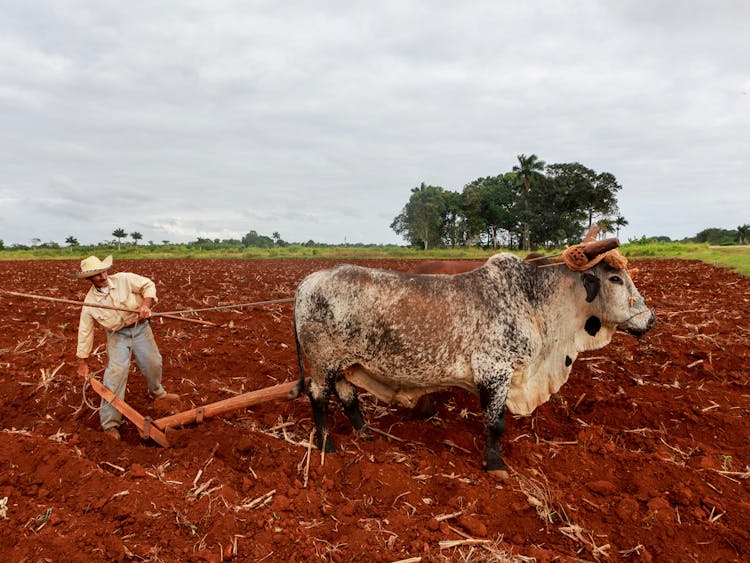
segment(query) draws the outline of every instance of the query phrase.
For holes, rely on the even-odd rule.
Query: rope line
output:
[[[83,403],[96,413],[101,409],[101,405],[97,407],[87,399],[89,398],[86,395],[87,388],[90,386],[89,381],[89,377],[93,377],[106,370],[103,368],[97,371],[89,374],[84,381],[83,388],[82,386]]]
[[[293,296],[289,298],[283,298],[279,299],[255,302],[238,304],[227,305],[203,308],[192,309],[176,311],[170,311],[163,313],[156,313],[153,315],[173,315],[207,311],[222,310],[266,305],[284,303],[295,301]]]
[[[151,317],[162,317],[202,324],[209,326],[217,326],[213,323],[197,319],[190,319],[178,316],[184,314],[207,311],[231,309],[274,304],[290,302],[294,301],[294,297],[280,299],[238,304],[174,311],[152,313]],[[20,297],[88,307],[108,309],[139,314],[138,310],[130,309],[103,304],[82,302],[73,300],[4,290],[0,290],[0,294],[10,295]]]

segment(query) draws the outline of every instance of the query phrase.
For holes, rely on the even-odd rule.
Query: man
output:
[[[150,397],[155,401],[175,401],[179,396],[167,392],[162,385],[162,360],[150,326],[151,306],[157,302],[155,283],[150,279],[133,273],[121,272],[110,275],[106,272],[112,265],[112,255],[101,261],[94,255],[81,261],[81,271],[69,277],[88,280],[92,285],[84,299],[85,303],[113,306],[138,312],[127,312],[95,307],[83,306],[80,316],[77,351],[78,365],[78,374],[85,379],[89,374],[87,359],[92,351],[95,322],[106,329],[108,362],[103,378],[103,384],[124,401],[131,354],[145,377]],[[120,440],[119,426],[122,421],[122,414],[107,401],[101,400],[100,421],[106,436],[114,440]]]

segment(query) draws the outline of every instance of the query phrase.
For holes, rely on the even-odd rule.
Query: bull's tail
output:
[[[305,386],[305,371],[296,323],[296,318],[294,318],[294,330],[296,350],[299,370],[299,377],[296,384],[289,394],[290,399],[298,397],[302,392]]]

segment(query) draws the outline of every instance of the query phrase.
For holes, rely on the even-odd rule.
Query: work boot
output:
[[[161,394],[153,397],[154,403],[158,405],[163,405],[169,403],[175,402],[179,400],[179,395],[173,393],[169,393],[165,391]]]
[[[114,427],[104,430],[104,435],[111,440],[115,441],[119,441],[121,440],[121,436],[119,431],[117,427]]]

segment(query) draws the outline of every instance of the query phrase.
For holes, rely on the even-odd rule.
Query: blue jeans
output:
[[[117,331],[107,331],[107,342],[108,364],[103,377],[103,384],[118,397],[124,400],[130,365],[131,352],[146,380],[149,393],[152,397],[158,397],[166,392],[161,384],[162,372],[162,359],[155,341],[149,322],[145,320],[139,320],[138,324],[130,328],[124,328]],[[102,400],[99,413],[102,428],[105,430],[119,426],[122,421],[122,414],[107,401]]]

